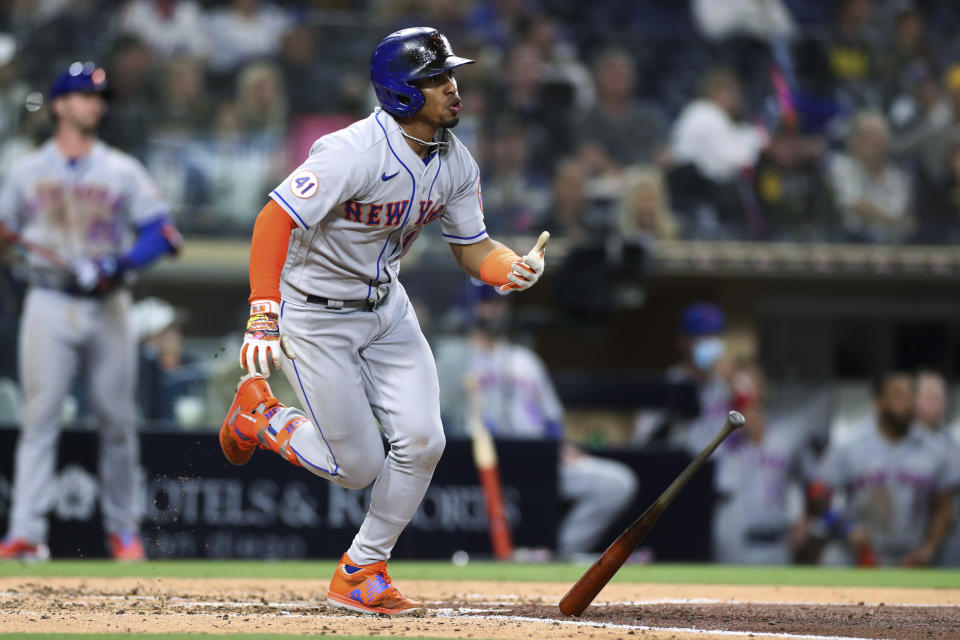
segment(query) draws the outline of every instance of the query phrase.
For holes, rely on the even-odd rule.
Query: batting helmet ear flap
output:
[[[377,45],[371,58],[370,67],[371,80],[382,108],[393,115],[402,117],[413,115],[423,106],[425,99],[421,91],[414,85],[413,81],[436,76],[462,65],[473,63],[473,60],[455,56],[446,37],[436,29],[427,27],[416,27],[401,30],[390,34]]]

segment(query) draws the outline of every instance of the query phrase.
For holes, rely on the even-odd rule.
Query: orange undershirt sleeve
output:
[[[250,292],[249,301],[266,300],[280,301],[279,282],[289,243],[289,237],[296,224],[284,210],[271,199],[259,213],[256,220],[251,241],[249,267]]]

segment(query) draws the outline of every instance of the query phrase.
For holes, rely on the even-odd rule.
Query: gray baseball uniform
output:
[[[795,433],[787,429],[769,428],[760,442],[751,441],[742,431],[732,434],[715,454],[715,490],[718,494],[714,512],[712,541],[715,561],[723,563],[782,565],[791,563],[791,551],[788,534],[794,518],[789,509],[788,491],[792,482],[799,482],[802,477],[801,450]]]
[[[933,445],[947,453],[948,467],[951,471],[950,488],[957,492],[953,502],[953,519],[950,530],[947,535],[938,554],[937,564],[941,566],[960,567],[960,445],[948,430],[946,426],[941,426],[939,431],[934,432],[922,426],[917,427],[932,441]]]
[[[903,556],[921,546],[929,529],[931,495],[950,486],[952,478],[946,451],[914,428],[898,442],[891,442],[880,431],[875,420],[871,419],[857,430],[856,438],[829,451],[820,470],[821,478],[846,498],[845,512],[850,520],[865,526],[880,563],[886,565],[897,564]]]
[[[62,404],[81,365],[91,405],[102,431],[100,456],[101,504],[107,533],[137,532],[139,515],[134,512],[133,481],[138,461],[134,397],[136,382],[136,340],[130,316],[131,296],[123,287],[103,296],[74,296],[65,292],[70,282],[69,272],[31,253],[27,261],[29,285],[21,320],[19,362],[24,401],[22,430],[16,452],[10,535],[42,543],[48,534],[45,514],[50,504]],[[136,228],[166,213],[167,208],[144,168],[131,157],[98,141],[86,157],[70,161],[52,140],[14,166],[0,190],[0,222],[22,234],[26,239],[53,250],[68,262],[120,254],[130,246]]]
[[[423,160],[409,147],[392,115],[378,109],[367,118],[316,141],[306,161],[270,194],[299,226],[291,234],[281,280],[281,332],[290,338],[297,359],[284,361],[283,369],[313,427],[296,429],[289,443],[306,468],[347,488],[363,488],[375,480],[369,512],[348,553],[353,562],[362,565],[388,559],[395,542],[421,502],[445,443],[440,419],[437,375],[433,358],[405,292],[397,280],[400,260],[425,225],[439,219],[445,240],[455,244],[471,244],[486,238],[480,199],[479,170],[468,150],[448,131],[449,147]],[[290,408],[270,418],[270,429],[281,429],[298,410]],[[385,459],[378,422],[390,445]]]

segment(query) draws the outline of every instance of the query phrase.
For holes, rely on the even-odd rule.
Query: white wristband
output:
[[[250,313],[251,316],[257,314],[265,313],[269,314],[271,313],[279,316],[280,310],[280,305],[277,301],[271,300],[255,300],[251,302]]]

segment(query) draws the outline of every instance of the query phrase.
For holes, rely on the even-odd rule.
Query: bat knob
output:
[[[736,411],[730,411],[728,414],[728,422],[735,428],[739,428],[745,425],[746,421],[744,417],[740,412]]]

